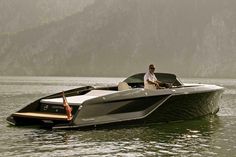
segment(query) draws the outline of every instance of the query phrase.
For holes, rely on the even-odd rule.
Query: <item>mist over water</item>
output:
[[[204,83],[222,85],[225,89],[223,96],[220,103],[220,110],[217,115],[198,119],[175,123],[167,123],[144,126],[119,127],[112,129],[81,131],[74,130],[70,131],[60,130],[56,131],[48,130],[32,127],[13,127],[8,125],[5,120],[7,116],[21,108],[27,104],[43,96],[64,90],[70,89],[85,85],[102,86],[116,85],[122,78],[70,77],[0,77],[0,149],[1,155],[6,157],[11,156],[28,156],[32,157],[53,156],[141,156],[212,156],[223,157],[234,156],[236,148],[236,144],[235,140],[236,136],[236,110],[235,106],[236,102],[236,92],[235,79],[199,79],[195,78],[181,79],[186,83]]]
[[[33,1],[27,0],[2,0],[0,3],[0,75],[29,76],[114,76],[125,77],[134,73],[146,71],[147,67],[150,63],[155,63],[159,72],[170,72],[175,73],[183,77],[187,77],[236,78],[236,64],[235,60],[236,56],[236,4],[235,0],[184,0],[180,1],[168,0],[111,0],[74,0],[68,1],[52,0],[48,1],[44,0],[37,0]]]

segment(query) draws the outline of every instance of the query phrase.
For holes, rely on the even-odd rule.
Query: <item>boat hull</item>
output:
[[[164,122],[175,121],[192,119],[210,114],[214,114],[218,112],[219,110],[219,100],[221,96],[222,92],[223,91],[208,91],[210,92],[200,93],[185,94],[179,95],[175,95],[168,99],[167,101],[151,114],[147,117],[146,117],[144,121],[147,122]]]
[[[87,118],[88,122],[82,124],[83,118],[78,115],[78,117],[72,125],[62,125],[54,126],[53,129],[78,129],[98,127],[110,127],[122,125],[134,125],[143,124],[158,123],[174,121],[178,121],[194,119],[208,115],[212,114],[216,114],[219,110],[219,101],[224,90],[220,89],[218,90],[209,91],[198,93],[200,92],[194,93],[183,94],[169,95],[165,95],[161,98],[157,99],[154,97],[149,97],[139,98],[139,100],[134,100],[130,102],[125,101],[119,104],[127,105],[131,103],[135,104],[137,106],[142,106],[149,98],[149,105],[146,104],[146,108],[141,111],[127,111],[127,114],[107,114],[107,115],[95,118]],[[152,102],[150,99],[156,100]],[[111,102],[109,105],[113,105]],[[134,117],[131,117],[133,113]]]

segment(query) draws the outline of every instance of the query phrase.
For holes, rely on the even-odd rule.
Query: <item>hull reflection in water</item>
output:
[[[218,103],[223,92],[223,88],[215,85],[199,84],[183,84],[174,74],[160,73],[156,74],[158,79],[164,83],[169,84],[168,88],[156,90],[143,89],[143,79],[144,73],[140,73],[132,76],[124,80],[125,81],[116,86],[104,87],[97,87],[97,88],[90,86],[69,90],[64,92],[66,100],[72,109],[70,114],[63,105],[62,93],[58,93],[45,97],[39,99],[15,113],[14,113],[7,118],[7,123],[18,126],[25,125],[32,125],[49,126],[55,129],[72,129],[100,127],[104,127],[118,125],[143,124],[165,122],[191,119],[217,113],[219,109]],[[72,114],[72,119],[67,115]]]

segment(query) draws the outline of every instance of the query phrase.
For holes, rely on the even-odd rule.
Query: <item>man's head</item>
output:
[[[155,69],[155,66],[152,64],[150,64],[149,67],[149,71],[150,73],[154,73]]]

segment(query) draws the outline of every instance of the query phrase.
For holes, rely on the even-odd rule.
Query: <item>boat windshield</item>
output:
[[[170,83],[174,86],[181,86],[182,84],[182,82],[178,79],[177,79],[176,75],[168,73],[155,73],[156,76],[158,80],[160,80],[162,82],[166,83]],[[145,73],[138,73],[140,74],[136,74],[129,77],[122,82],[125,82],[129,84],[129,85],[136,84],[144,84],[144,79],[143,81]]]

